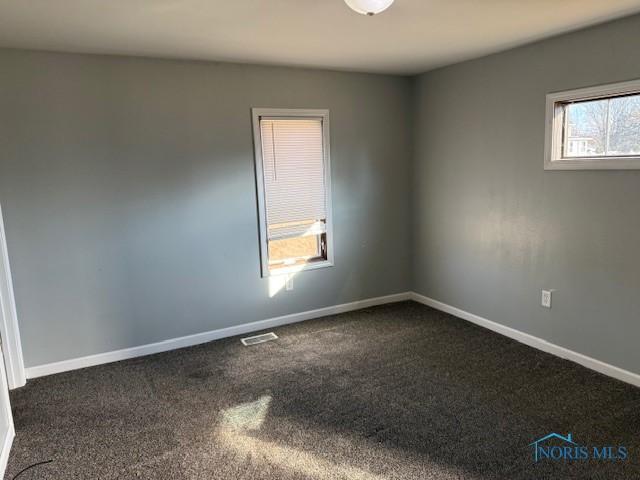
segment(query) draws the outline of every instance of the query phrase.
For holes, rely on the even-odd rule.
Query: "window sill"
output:
[[[546,170],[632,170],[636,169],[640,170],[640,156],[623,156],[619,157],[608,157],[604,158],[596,157],[577,157],[570,159],[562,159],[546,161],[544,168]]]
[[[322,261],[310,262],[306,264],[288,267],[284,267],[268,271],[264,276],[265,278],[270,277],[293,274],[298,273],[304,271],[330,267],[334,266],[333,262],[329,260],[320,260]]]

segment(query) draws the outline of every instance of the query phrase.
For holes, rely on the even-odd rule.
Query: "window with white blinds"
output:
[[[328,112],[323,110],[287,110],[253,109],[256,156],[256,173],[258,188],[258,203],[260,218],[262,271],[264,275],[296,271],[330,265],[332,260],[330,224],[330,194]]]

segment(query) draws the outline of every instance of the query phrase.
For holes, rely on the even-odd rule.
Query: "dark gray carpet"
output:
[[[422,305],[406,302],[334,316],[276,329],[279,341],[246,348],[235,337],[196,347],[34,380],[11,394],[17,432],[6,479],[34,462],[50,459],[54,462],[27,470],[19,479],[209,479],[232,480],[346,479],[365,480],[398,479],[640,479],[640,390],[518,343]],[[569,433],[582,445],[627,445],[631,457],[626,461],[534,462],[529,443],[550,432]]]

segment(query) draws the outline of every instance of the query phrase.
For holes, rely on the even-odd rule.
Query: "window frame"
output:
[[[334,266],[333,218],[332,211],[331,176],[330,147],[330,125],[328,109],[293,109],[271,108],[251,108],[252,116],[254,151],[258,215],[261,274],[263,278],[300,272],[301,271],[312,270]],[[308,118],[321,119],[322,123],[324,178],[326,205],[326,258],[301,265],[289,267],[281,267],[274,271],[269,269],[268,241],[268,230],[266,208],[266,198],[262,146],[262,138],[260,124],[261,118],[272,119],[303,119]]]
[[[640,79],[630,81],[577,89],[547,94],[546,99],[545,148],[544,170],[623,170],[640,169],[640,155],[606,156],[563,157],[562,153],[565,116],[563,110],[564,105],[571,102],[607,99],[627,95],[640,94]]]

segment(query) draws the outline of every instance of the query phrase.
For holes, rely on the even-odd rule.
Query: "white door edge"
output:
[[[0,447],[0,478],[4,478],[5,471],[8,461],[11,448],[15,435],[15,431],[10,403],[10,399],[5,370],[0,364],[0,416],[4,421],[0,423],[2,426],[4,438]],[[3,355],[2,350],[0,347],[0,355]]]
[[[17,388],[26,385],[26,377],[14,295],[3,218],[2,209],[0,205],[0,335],[3,347],[7,382],[10,389]]]
[[[6,433],[1,445],[0,458],[0,478],[4,478],[5,473],[8,462],[10,452],[13,441],[15,437],[15,431],[13,423],[12,423]]]

